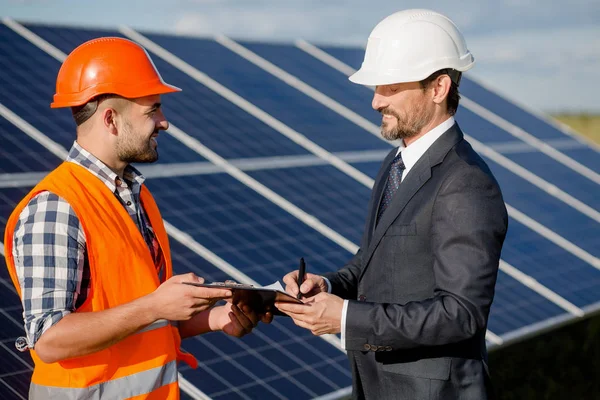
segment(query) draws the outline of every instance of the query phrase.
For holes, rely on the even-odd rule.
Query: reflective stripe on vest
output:
[[[135,333],[137,334],[147,332],[152,330],[157,329],[171,325],[173,325],[173,323],[165,319],[160,319],[140,330]]]
[[[44,386],[32,383],[30,387],[29,396],[30,400],[62,399],[67,400],[89,400],[120,399],[133,397],[149,393],[163,386],[177,382],[177,362],[174,360],[163,366],[155,368],[131,375],[97,384],[86,388],[68,388]]]

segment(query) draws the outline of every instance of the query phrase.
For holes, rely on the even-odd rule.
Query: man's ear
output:
[[[106,107],[102,112],[102,121],[103,125],[110,133],[114,135],[118,134],[117,121],[117,112],[112,107]]]
[[[431,83],[432,95],[432,100],[437,104],[441,104],[445,101],[448,96],[452,83],[451,79],[448,75],[444,74],[438,77]]]

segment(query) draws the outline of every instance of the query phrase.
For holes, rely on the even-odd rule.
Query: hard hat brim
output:
[[[474,66],[475,62],[473,61],[465,66],[445,66],[441,65],[437,66],[433,66],[426,70],[421,71],[421,73],[417,73],[416,71],[399,73],[396,71],[391,71],[391,73],[387,74],[380,71],[369,69],[362,67],[348,78],[351,82],[362,85],[369,86],[387,85],[392,84],[412,82],[418,82],[425,79],[435,72],[442,69],[447,68],[453,69],[462,72],[464,72],[470,69]]]
[[[413,75],[415,76],[404,75],[402,79],[395,75],[390,75],[384,74],[378,71],[368,70],[361,68],[348,78],[351,82],[362,85],[369,86],[374,86],[410,82],[417,82],[426,78],[428,76]]]
[[[117,94],[123,97],[132,99],[154,95],[164,94],[183,91],[180,88],[166,83],[160,80],[154,82],[137,85],[126,88],[121,87],[117,88],[111,83],[94,86],[83,92],[78,93],[58,94],[54,95],[54,101],[50,104],[51,108],[56,108],[71,107],[83,105],[99,95],[104,94]]]

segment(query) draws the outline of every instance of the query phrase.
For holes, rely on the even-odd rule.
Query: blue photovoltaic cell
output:
[[[564,166],[540,152],[532,152],[530,153],[518,153],[510,155],[510,159],[555,186],[568,193],[572,196],[594,209],[600,212],[600,196],[598,196],[598,184],[571,169]]]
[[[499,271],[494,300],[490,312],[488,329],[497,335],[502,335],[523,327],[564,314],[567,312],[556,305],[503,272]],[[527,313],[522,311],[527,309]]]
[[[514,220],[511,219],[502,254],[504,260],[534,278],[540,283],[576,305],[581,307],[600,301],[600,271],[576,256]]]
[[[596,144],[590,144],[583,148],[562,150],[560,151],[580,163],[584,164],[584,165],[597,173],[600,173],[600,151]]]
[[[4,257],[0,257],[0,266],[3,268],[0,272],[0,290],[3,292],[0,296],[0,309],[6,309],[12,307],[19,306],[20,302],[19,298],[15,291],[11,280],[5,265]],[[4,332],[0,332],[0,336],[5,336]]]
[[[65,147],[70,147],[75,138],[75,125],[68,109],[50,110],[50,105],[55,88],[55,81],[60,66],[59,62],[4,25],[0,24],[0,84],[3,88],[0,92],[0,103],[55,141]]]
[[[507,203],[588,252],[596,256],[600,256],[600,237],[594,233],[598,232],[598,222],[585,215],[556,198],[549,195],[545,192],[488,159],[488,165],[501,186],[504,198]]]
[[[0,378],[0,394],[3,400],[20,400],[27,399],[29,388],[29,382],[31,378],[31,372],[26,374],[22,373],[17,374],[13,375],[4,376],[3,378]]]
[[[385,144],[379,140],[364,134],[361,128],[328,109],[254,65],[212,40],[205,40],[181,38],[159,35],[147,35],[150,39],[167,48],[175,54],[276,118],[304,135],[314,142],[330,151],[347,151],[377,149],[385,148]],[[205,63],[207,58],[211,59],[212,63]]]
[[[2,144],[0,147],[0,174],[5,173],[9,173],[39,171],[46,171],[55,167],[59,164],[59,160],[45,148],[29,137],[13,124],[0,116],[0,140]]]
[[[548,181],[595,209],[600,210],[600,198],[594,194],[598,189],[598,184],[547,155],[533,149],[529,152],[504,154],[506,157],[543,179]],[[473,137],[477,140],[486,144],[490,142],[508,142],[515,139],[512,135],[463,107],[462,106],[457,114],[457,120],[464,133]]]
[[[15,345],[16,338],[24,334],[22,319],[22,310],[19,299],[9,277],[4,258],[0,256],[0,399],[20,399],[27,398],[27,396],[33,363],[28,353],[21,353],[16,350]]]
[[[21,200],[32,188],[26,188],[18,187],[16,188],[0,188],[0,232],[4,232],[8,218],[12,212],[14,208]],[[3,234],[1,237],[0,238],[3,238]]]
[[[331,166],[292,168],[251,172],[250,175],[302,209],[318,218],[323,223],[353,242],[358,245],[362,236],[371,189],[362,184]]]
[[[285,44],[269,44],[253,42],[240,41],[241,44],[282,69],[335,100],[377,125],[381,124],[381,115],[370,107],[373,96],[373,92],[370,88],[350,82],[347,77],[337,70],[328,66],[311,55],[296,47]]]
[[[330,55],[356,70],[359,69],[362,64],[364,58],[365,50],[360,48],[349,47],[345,47],[321,45],[316,46]]]
[[[201,362],[200,366],[196,371],[184,366],[181,371],[184,376],[213,398],[243,398],[235,393],[250,391],[256,393],[265,392],[260,398],[270,399],[278,398],[282,395],[286,398],[309,398],[336,390],[351,383],[345,355],[320,339],[294,327],[290,320],[284,317],[276,317],[276,321],[270,325],[262,325],[250,335],[240,339],[231,338],[222,334],[209,334],[185,341],[184,347],[198,355]],[[282,388],[275,390],[272,383],[277,380],[283,380]],[[200,349],[192,347],[202,341],[207,346]],[[189,340],[195,342],[189,347]]]
[[[263,285],[282,278],[284,274],[297,267],[299,258],[305,257],[309,269],[315,273],[322,273],[337,269],[350,259],[351,254],[305,224],[245,186],[227,175],[217,174],[191,177],[163,179],[153,179],[148,184],[159,204],[164,218],[190,235],[200,243]]]
[[[379,162],[367,162],[353,163],[352,165],[359,170],[367,175],[373,179],[375,179],[382,165],[383,159]]]
[[[561,138],[570,137],[552,124],[533,114],[519,107],[515,104],[501,96],[491,91],[477,82],[471,79],[465,79],[461,84],[461,90],[468,94],[469,98],[490,110],[496,114],[526,131],[530,134],[540,139]],[[600,153],[595,149],[589,146],[584,149],[579,150],[576,154],[575,160],[600,173]]]
[[[0,324],[3,328],[2,332],[0,332],[0,341],[12,340],[14,345],[14,340],[18,337],[22,335],[24,331],[22,319],[22,308],[19,303],[17,298],[17,302],[7,307],[2,307],[0,310]],[[3,288],[2,286],[3,293],[6,289],[8,299],[14,300],[15,293],[9,289],[2,282]],[[9,281],[3,281],[9,284],[11,284]]]

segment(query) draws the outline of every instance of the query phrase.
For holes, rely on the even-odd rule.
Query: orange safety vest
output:
[[[13,257],[13,235],[20,213],[34,196],[43,191],[49,191],[65,199],[71,206],[79,218],[86,237],[91,280],[91,287],[87,299],[75,312],[95,312],[109,309],[131,301],[153,292],[160,284],[151,254],[139,230],[123,206],[103,182],[85,168],[70,162],[64,162],[41,181],[18,205],[9,218],[5,234],[5,255],[10,276],[20,296],[21,292]],[[42,362],[32,349],[31,354],[35,364],[30,391],[30,399],[66,398],[71,399],[179,399],[177,360],[183,360],[195,369],[197,362],[193,356],[180,350],[181,339],[177,327],[165,320],[160,320],[102,351],[50,364]],[[166,280],[172,276],[172,264],[168,237],[156,203],[146,187],[141,188],[141,202],[148,216],[164,255]]]

